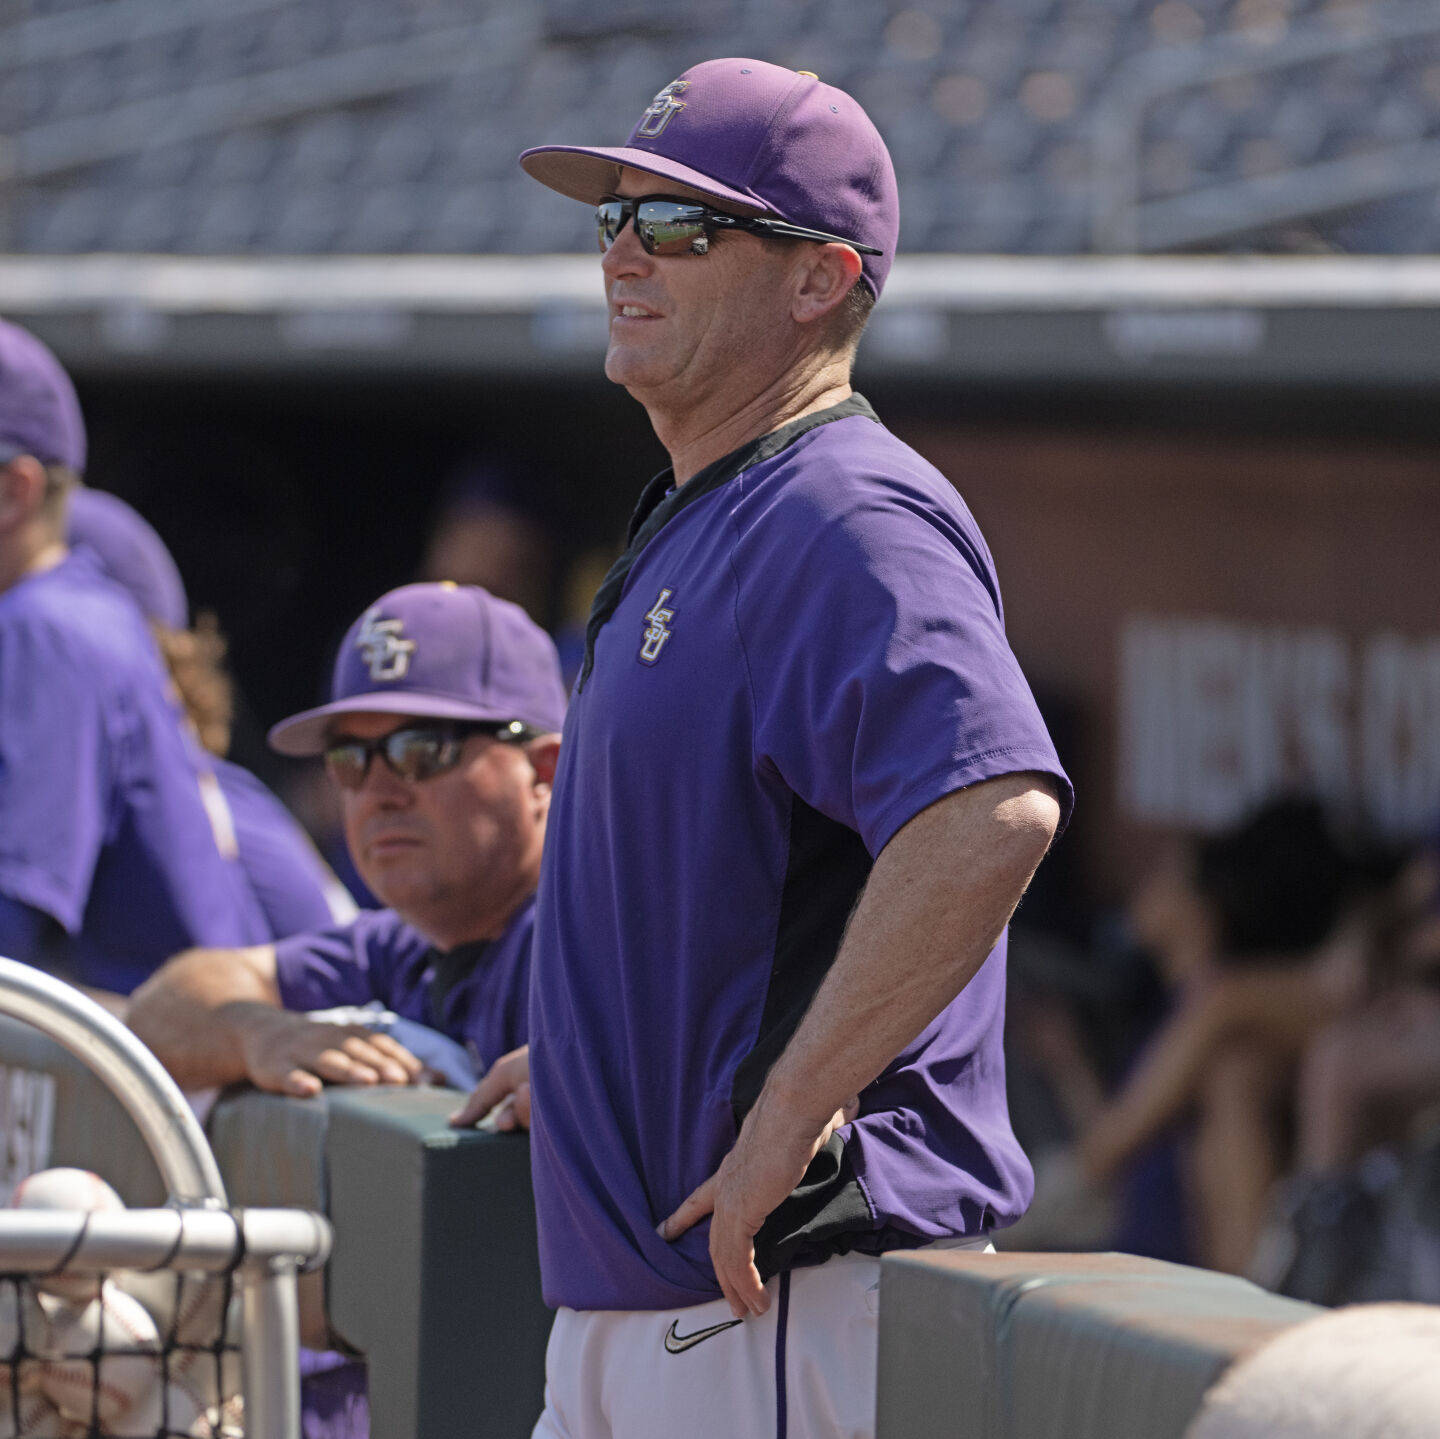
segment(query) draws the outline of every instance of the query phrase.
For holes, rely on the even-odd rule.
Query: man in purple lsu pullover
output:
[[[994,565],[973,518],[944,477],[886,430],[848,381],[856,343],[896,251],[898,203],[889,153],[859,105],[811,75],[748,59],[702,63],[659,91],[622,148],[540,147],[520,160],[533,178],[596,209],[610,319],[606,374],[642,403],[673,464],[643,490],[626,550],[599,589],[565,729],[541,879],[531,987],[532,1148],[545,1290],[557,1312],[540,1436],[857,1436],[872,1432],[879,1254],[938,1243],[976,1246],[1026,1208],[1033,1181],[1008,1122],[1001,1043],[1006,922],[1071,805],[1070,787],[1006,638]],[[520,1076],[513,1063],[481,1099],[490,1103]]]

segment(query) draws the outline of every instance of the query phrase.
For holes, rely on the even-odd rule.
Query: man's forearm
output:
[[[947,796],[904,825],[878,857],[834,963],[794,1036],[772,1069],[755,1109],[819,1133],[838,1109],[872,1082],[966,985],[993,949],[1054,835],[1061,810],[1045,777],[1016,773]]]
[[[770,1302],[754,1263],[754,1239],[766,1217],[792,1191],[829,1132],[863,1091],[965,987],[993,948],[1059,824],[1059,806],[1045,777],[1018,773],[947,796],[914,818],[891,840],[879,857],[829,973],[742,1125],[736,1144],[715,1172],[659,1225],[661,1236],[672,1240],[708,1214],[712,1216],[709,1248],[717,1279],[735,1317],[766,1312]]]
[[[280,998],[273,976],[273,947],[263,946],[250,950],[188,950],[170,961],[133,994],[126,1020],[134,1032],[152,1050],[183,1088],[196,1089],[237,1082],[248,1077],[241,1040],[248,1024],[279,1006]]]

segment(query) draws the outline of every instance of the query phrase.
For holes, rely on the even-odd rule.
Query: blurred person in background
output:
[[[1288,1169],[1292,1147],[1288,1128],[1296,1079],[1304,1048],[1322,1028],[1359,1001],[1373,957],[1371,873],[1336,842],[1319,804],[1302,798],[1273,801],[1224,834],[1175,843],[1133,895],[1128,910],[1136,939],[1153,958],[1172,997],[1169,1012],[1114,1096],[1100,1101],[1102,1087],[1088,1074],[1084,1045],[1061,1024],[1049,1050],[1056,1087],[1071,1096],[1093,1096],[1090,1112],[1076,1114],[1080,1132],[1071,1154],[1038,1165],[1036,1207],[1012,1238],[1018,1247],[1065,1242],[1063,1230],[1045,1232],[1077,1205],[1090,1212],[1157,1143],[1164,1144],[1184,1125],[1179,1184],[1194,1259],[1212,1268],[1244,1273],[1254,1254],[1272,1187]]]
[[[1393,1299],[1440,1303],[1440,855],[1433,840],[1410,858],[1377,912],[1378,955],[1363,1002],[1335,1017],[1309,1039],[1301,1065],[1297,1092],[1295,1172],[1278,1192],[1251,1277],[1288,1295],[1330,1305]]]
[[[555,537],[533,479],[523,476],[498,458],[481,453],[464,461],[446,481],[424,550],[418,579],[480,586],[499,598],[518,604],[536,623],[548,624],[557,562]]]
[[[584,661],[589,614],[595,597],[606,575],[624,547],[618,543],[588,548],[576,557],[567,570],[562,591],[560,611],[554,634],[567,692],[572,688]]]
[[[169,683],[151,635],[132,600],[103,575],[91,556],[67,548],[67,508],[86,464],[86,430],[72,385],[53,354],[25,329],[0,321],[0,953],[32,962],[95,989],[127,993],[179,947],[246,943],[254,932],[254,907],[236,868],[220,852]]]
[[[491,451],[476,451],[460,462],[443,480],[416,574],[418,581],[476,586],[520,606],[535,623],[548,629],[556,607],[554,593],[559,551],[552,517],[556,505],[542,473],[522,471]],[[311,767],[286,776],[282,789],[328,861],[360,905],[369,908],[384,907],[356,868],[346,841],[336,788]],[[590,600],[614,555],[610,551],[598,564],[587,555],[564,577],[553,635],[561,653],[561,671],[567,693],[578,667]],[[577,570],[583,598],[575,598]]]
[[[238,864],[259,915],[255,940],[274,939],[354,917],[355,904],[293,815],[257,777],[227,759],[233,703],[232,683],[224,665],[225,643],[212,614],[202,614],[191,629],[188,603],[180,573],[159,535],[137,511],[115,495],[78,486],[71,498],[67,528],[70,547],[91,554],[105,574],[130,594],[150,626],[191,727],[197,773],[220,851]]]
[[[465,460],[446,480],[420,563],[419,579],[478,585],[496,596],[519,604],[533,620],[550,630],[559,651],[562,675],[568,693],[583,663],[588,619],[594,596],[624,545],[622,535],[598,546],[587,539],[591,531],[562,523],[561,504],[541,472],[520,472],[495,454],[479,453]]]

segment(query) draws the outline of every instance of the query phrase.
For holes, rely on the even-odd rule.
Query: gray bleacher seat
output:
[[[482,185],[448,187],[441,196],[434,214],[429,217],[424,233],[427,249],[442,252],[471,252],[500,247],[491,243],[501,226],[503,218],[496,214],[489,188]]]
[[[115,247],[121,250],[140,253],[169,251],[175,248],[180,237],[188,196],[184,188],[177,185],[151,187],[141,192],[121,213],[113,231]]]
[[[436,198],[427,186],[413,182],[371,185],[361,192],[357,209],[339,236],[339,248],[356,253],[395,253],[409,250],[424,217],[434,212]]]
[[[224,184],[241,184],[260,180],[273,165],[276,149],[275,137],[267,131],[252,128],[233,132],[221,138],[211,149],[203,168],[208,180]]]
[[[1089,248],[1092,180],[1055,179],[1048,167],[1059,143],[1091,144],[1093,123],[1131,62],[1152,51],[1183,58],[1185,36],[1212,43],[1256,21],[1260,9],[1239,0],[969,0],[892,8],[858,0],[552,0],[530,6],[490,0],[398,6],[383,0],[249,0],[232,15],[215,6],[197,7],[193,24],[177,23],[162,1],[124,0],[119,13],[139,17],[127,32],[110,24],[92,49],[83,44],[83,13],[111,11],[101,0],[22,0],[0,12],[0,64],[10,30],[41,22],[70,25],[71,39],[3,77],[19,154],[29,135],[71,118],[93,116],[97,135],[111,106],[175,100],[171,113],[196,116],[197,133],[182,146],[153,145],[25,178],[12,189],[7,242],[25,250],[112,248],[141,233],[176,251],[366,250],[390,233],[397,248],[530,250],[590,246],[583,219],[561,220],[553,199],[533,185],[510,188],[516,153],[527,144],[575,138],[621,141],[645,99],[669,77],[710,53],[746,51],[816,72],[856,93],[891,141],[904,190],[944,190],[955,177],[998,187],[997,196],[949,219],[945,201],[911,201],[903,246],[1059,252]],[[1440,134],[1440,35],[1255,75],[1243,83],[1183,85],[1137,110],[1134,121],[1148,179],[1141,199],[1166,197]],[[1380,251],[1435,245],[1440,230],[1414,208],[1380,199],[1333,221]],[[353,101],[313,95],[314,69],[389,49],[417,69],[398,65],[394,86],[365,68]],[[434,205],[410,227],[382,224],[385,205],[364,195],[375,186],[421,180],[433,187]],[[1291,0],[1285,24],[1254,43],[1257,57],[1282,34],[1349,24],[1328,0]],[[243,182],[266,186],[267,219],[242,224],[233,199],[207,186]],[[268,116],[250,117],[228,86],[249,76],[274,107]],[[201,190],[174,212],[173,231],[144,222],[183,183]],[[494,182],[507,222],[485,228],[476,187]],[[1382,0],[1355,0],[1349,15],[1386,14]],[[444,53],[408,49],[444,31]],[[1069,83],[1074,107],[1044,100]],[[92,227],[92,195],[104,197]],[[1220,244],[1251,243],[1242,232]]]
[[[340,240],[344,222],[348,218],[350,193],[337,185],[317,183],[306,191],[287,193],[268,218],[265,234],[267,241],[266,248],[282,253],[304,254],[331,251]]]
[[[251,248],[260,227],[265,208],[265,191],[259,186],[241,182],[209,189],[194,198],[197,218],[187,234],[188,247],[201,254],[244,252]]]
[[[74,253],[102,247],[107,217],[107,202],[103,191],[95,186],[62,191],[48,191],[27,211],[25,227],[19,236],[23,244],[33,234],[33,240],[25,247],[45,252]]]
[[[314,116],[295,129],[283,164],[290,177],[297,182],[333,181],[344,177],[354,159],[358,141],[358,126],[354,117],[342,110]]]

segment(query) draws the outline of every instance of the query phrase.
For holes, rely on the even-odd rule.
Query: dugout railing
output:
[[[249,1259],[296,1241],[270,1238],[252,1223],[278,1204],[328,1214],[335,1239],[324,1277],[330,1341],[368,1360],[371,1430],[376,1439],[525,1439],[542,1407],[544,1349],[551,1317],[541,1301],[526,1138],[450,1129],[456,1094],[438,1089],[334,1089],[307,1101],[243,1090],[221,1097],[208,1121],[209,1143],[223,1177],[217,1188],[242,1209]],[[876,1439],[1180,1439],[1219,1377],[1266,1340],[1323,1312],[1228,1276],[1127,1256],[940,1252],[888,1255],[883,1263]],[[10,1162],[26,1169],[69,1163],[99,1170],[133,1203],[155,1203],[158,1194],[208,1192],[206,1154],[188,1110],[165,1109],[181,1141],[168,1162],[146,1150],[124,1108],[73,1049],[0,1015],[0,1105]],[[131,1214],[92,1217],[85,1256],[99,1267],[149,1260],[178,1239],[194,1268],[220,1270],[233,1260],[236,1231],[225,1211],[159,1210],[165,1224]],[[64,1253],[64,1232],[30,1242],[23,1268],[44,1269]],[[279,1393],[295,1371],[273,1342],[263,1360]],[[0,1249],[0,1271],[17,1254]]]
[[[329,1216],[334,1246],[322,1276],[330,1346],[362,1354],[367,1361],[371,1433],[381,1439],[526,1439],[543,1405],[543,1356],[551,1317],[541,1298],[526,1137],[453,1130],[447,1122],[458,1096],[442,1089],[333,1089],[312,1100],[288,1099],[243,1088],[221,1095],[205,1128],[231,1204],[249,1207],[296,1206]],[[162,1204],[169,1188],[120,1101],[75,1054],[36,1029],[0,1014],[0,1185],[49,1166],[70,1165],[99,1171],[132,1206]],[[187,1109],[177,1123],[194,1124]]]
[[[1184,1439],[1216,1383],[1231,1367],[1285,1331],[1325,1313],[1313,1305],[1279,1297],[1235,1276],[1123,1254],[978,1253],[934,1251],[889,1255],[882,1262],[876,1439]]]
[[[297,1274],[324,1263],[330,1251],[330,1226],[321,1215],[294,1209],[231,1210],[219,1166],[185,1098],[152,1054],[116,1019],[78,991],[26,965],[0,958],[0,1011],[40,1032],[88,1071],[129,1117],[132,1135],[145,1144],[170,1206],[99,1213],[80,1210],[0,1210],[0,1271],[15,1284],[27,1280],[103,1276],[119,1271],[173,1271],[223,1276],[238,1287],[241,1301],[240,1342],[245,1433],[249,1439],[299,1439],[299,1408]],[[102,1318],[99,1349],[91,1356],[98,1391],[106,1337]],[[12,1099],[17,1087],[11,1070],[6,1076]],[[27,1145],[27,1159],[39,1157],[34,1145]],[[24,1349],[25,1327],[21,1322],[18,1347]],[[7,1151],[15,1137],[6,1130]]]

